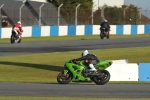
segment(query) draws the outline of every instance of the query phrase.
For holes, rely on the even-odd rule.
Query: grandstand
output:
[[[41,19],[39,17],[39,9],[42,4],[43,4],[43,2],[29,1],[23,2],[19,0],[0,0],[0,7],[3,3],[4,5],[1,9],[1,20],[2,22],[5,18],[9,22],[10,26],[14,24],[15,23],[20,20],[20,10],[21,12],[21,21],[23,26],[28,26],[39,25],[39,20],[41,20],[41,24],[43,26],[57,25],[58,23],[58,13],[57,8],[56,8],[50,3],[44,3],[45,4],[44,5],[41,9]],[[60,18],[60,25],[67,25],[67,24],[63,18],[61,16]],[[22,6],[22,8],[20,7]],[[20,9],[21,8],[21,11]]]

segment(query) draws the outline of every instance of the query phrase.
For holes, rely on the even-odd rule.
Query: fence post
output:
[[[139,11],[140,23],[141,24],[142,22],[141,19],[142,21],[141,16],[141,12],[143,8],[142,6],[139,10]],[[149,8],[148,6],[147,10]]]
[[[39,11],[39,27],[41,24],[41,9],[44,5],[44,3],[40,6]]]
[[[64,6],[63,5],[62,3],[58,8],[58,27],[60,24],[60,7]]]
[[[104,5],[101,9],[101,16],[103,19],[104,20],[105,19],[104,14],[104,9],[107,7],[105,6]]]
[[[125,23],[126,11],[128,7],[127,6],[124,10],[123,14],[124,16],[124,25]]]
[[[24,5],[20,5],[22,6],[18,9],[20,9],[19,12],[19,20],[21,23],[21,15],[22,17],[21,11],[22,7],[26,4],[22,4]]]
[[[0,7],[0,28],[2,25],[2,15],[1,10],[4,5],[3,3]]]
[[[76,6],[75,17],[75,25],[79,24],[77,22],[77,10],[80,5],[79,3],[77,7]]]

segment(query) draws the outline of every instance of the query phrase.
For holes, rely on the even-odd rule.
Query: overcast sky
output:
[[[129,4],[133,3],[133,5],[135,5],[139,7],[142,7],[143,9],[144,10],[149,9],[150,11],[150,0],[124,0],[124,4],[130,5]],[[149,8],[148,9],[148,7],[149,7]]]

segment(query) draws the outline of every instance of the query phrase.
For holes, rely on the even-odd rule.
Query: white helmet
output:
[[[19,21],[16,23],[21,24],[21,22]]]
[[[88,50],[84,50],[82,53],[82,56],[87,56],[85,55],[89,54]]]
[[[108,22],[105,18],[104,22]]]

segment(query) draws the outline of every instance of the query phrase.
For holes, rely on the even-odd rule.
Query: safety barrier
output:
[[[150,63],[139,63],[139,73],[138,76],[139,74],[138,78],[139,76],[139,81],[150,81]]]
[[[113,63],[107,70],[110,72],[111,76],[110,81],[137,81],[150,82],[150,63],[131,63],[125,62],[128,60],[113,60],[112,59]]]
[[[98,25],[80,25],[76,26],[72,25],[74,26],[33,26],[23,27],[24,32],[23,33],[23,37],[35,37],[52,36],[69,36],[86,35],[96,35],[100,34],[100,26]],[[110,34],[125,35],[142,34],[150,34],[150,25],[111,25],[111,29]],[[11,28],[0,28],[0,38],[10,38],[11,32]]]

